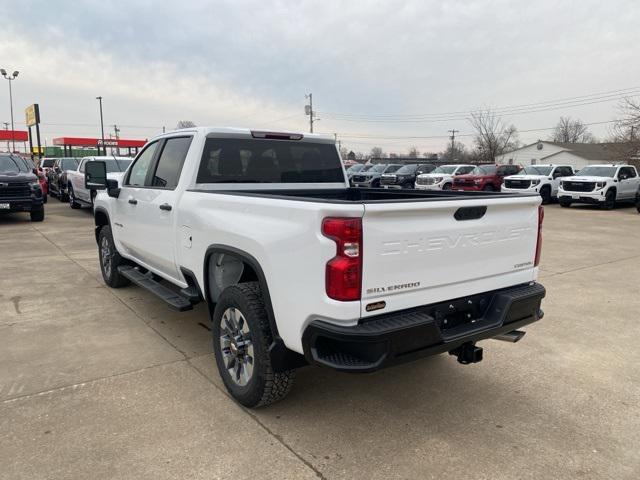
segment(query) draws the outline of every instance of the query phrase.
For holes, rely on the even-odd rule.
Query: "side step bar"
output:
[[[493,339],[498,340],[514,343],[518,342],[524,336],[526,332],[517,330],[514,330],[509,332],[495,336]]]
[[[151,273],[144,274],[134,267],[121,265],[117,268],[119,273],[137,285],[143,287],[163,300],[171,306],[179,311],[187,311],[194,309],[190,300],[168,288],[153,279]]]

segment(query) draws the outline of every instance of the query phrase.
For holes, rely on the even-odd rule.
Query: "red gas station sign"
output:
[[[94,147],[99,146],[115,147],[124,148],[139,148],[145,145],[147,141],[145,140],[123,139],[105,139],[104,146],[101,138],[79,137],[61,137],[53,139],[53,145],[60,146]]]

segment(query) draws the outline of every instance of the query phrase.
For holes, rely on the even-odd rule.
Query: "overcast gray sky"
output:
[[[411,145],[423,151],[443,150],[449,129],[472,132],[462,112],[483,107],[503,108],[634,88],[640,94],[640,5],[637,0],[590,1],[439,1],[415,0],[393,1],[277,1],[259,0],[154,2],[150,1],[22,1],[3,9],[3,30],[0,45],[0,67],[21,72],[13,87],[17,122],[24,122],[24,107],[35,102],[40,104],[44,136],[99,136],[98,95],[104,96],[105,124],[120,124],[122,138],[147,138],[185,118],[199,125],[260,127],[307,131],[309,118],[304,115],[305,93],[312,92],[319,116],[316,131],[337,134],[348,148],[367,152],[374,145],[404,154]],[[615,96],[592,96],[580,102],[588,105],[545,108],[527,107],[503,118],[521,131],[552,127],[561,115],[577,117],[588,123],[609,121],[617,116]],[[10,121],[7,86],[0,83],[0,121]],[[521,132],[520,139],[527,143],[548,136],[548,131]],[[596,137],[606,136],[608,123],[591,127]],[[472,137],[460,137],[470,146]],[[388,137],[431,137],[406,139]]]

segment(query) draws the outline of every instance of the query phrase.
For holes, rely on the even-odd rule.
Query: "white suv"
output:
[[[558,196],[561,207],[568,207],[573,203],[584,203],[600,205],[603,209],[610,209],[614,208],[616,201],[633,201],[640,182],[640,178],[635,167],[626,165],[604,164],[606,165],[590,165],[579,171],[575,176],[563,178],[560,184]]]
[[[515,175],[505,177],[500,191],[507,192],[539,193],[542,198],[543,204],[546,204],[557,198],[560,182],[562,178],[574,175],[573,167],[568,165],[532,165],[524,167],[522,171]]]
[[[464,164],[457,164],[455,165],[445,165],[439,166],[429,173],[423,174],[416,177],[415,188],[417,189],[430,190],[451,190],[454,176],[468,174],[476,167],[474,165]]]

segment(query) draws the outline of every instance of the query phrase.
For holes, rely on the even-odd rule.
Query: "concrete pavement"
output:
[[[588,207],[546,207],[541,281],[549,291],[543,305],[547,316],[527,329],[528,333],[518,345],[486,340],[484,362],[464,367],[446,354],[365,376],[348,375],[318,368],[300,369],[294,390],[284,401],[263,410],[245,411],[227,397],[212,360],[208,313],[202,304],[191,312],[178,314],[138,287],[108,290],[100,277],[90,212],[73,210],[51,198],[44,223],[30,223],[25,215],[0,216],[0,479],[79,478],[317,478],[336,479],[375,478],[538,479],[543,478],[632,479],[640,478],[640,353],[635,343],[640,327],[640,216],[632,207],[606,212]]]

